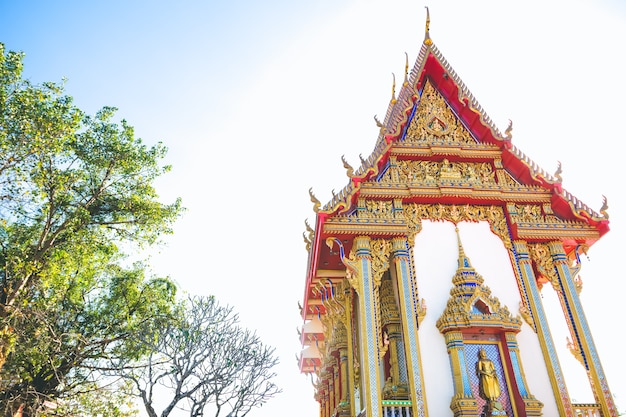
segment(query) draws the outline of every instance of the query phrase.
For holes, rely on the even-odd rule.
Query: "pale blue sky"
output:
[[[347,183],[342,155],[356,168],[359,154],[370,155],[378,132],[372,115],[383,117],[390,99],[392,72],[401,80],[406,52],[412,66],[423,39],[426,2],[405,0],[283,1],[0,1],[0,40],[8,49],[25,51],[25,75],[35,81],[57,81],[67,77],[67,92],[90,114],[105,105],[115,106],[146,142],[162,141],[171,149],[167,160],[175,169],[160,182],[161,195],[168,201],[179,195],[189,210],[177,226],[169,245],[154,256],[155,271],[172,276],[185,291],[214,295],[238,309],[246,325],[256,329],[268,344],[276,346],[281,357],[279,382],[286,392],[249,416],[253,417],[285,416],[295,406],[302,417],[318,416],[310,382],[297,370],[295,357],[299,350],[296,328],[302,324],[296,307],[304,292],[306,253],[302,236],[305,218],[314,225],[309,186],[323,203]],[[620,1],[565,0],[520,2],[441,0],[430,6],[432,39],[501,131],[513,119],[513,143],[549,173],[562,161],[565,188],[597,211],[607,195],[612,230],[590,250],[590,261],[582,268],[585,285],[582,297],[609,384],[623,410],[626,406],[626,369],[617,340],[625,327],[619,306],[626,291],[622,246],[626,240],[626,198],[622,195],[623,129],[626,63],[626,6]]]

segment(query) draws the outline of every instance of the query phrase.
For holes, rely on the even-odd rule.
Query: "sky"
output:
[[[564,188],[598,212],[606,195],[612,230],[591,248],[581,270],[584,286],[581,298],[605,374],[620,410],[626,410],[626,370],[621,343],[625,321],[622,305],[626,289],[622,246],[626,239],[626,200],[623,194],[623,159],[626,57],[626,4],[617,0],[533,0],[521,2],[440,0],[431,4],[415,0],[298,0],[62,1],[0,0],[0,40],[8,50],[25,51],[25,76],[35,82],[66,80],[66,92],[90,115],[104,106],[115,106],[147,145],[161,141],[170,149],[165,161],[174,168],[156,184],[164,203],[180,197],[187,210],[164,246],[151,253],[154,272],[174,279],[185,293],[216,296],[221,302],[234,306],[245,326],[256,331],[264,342],[275,347],[280,359],[277,381],[284,392],[248,415],[254,417],[285,415],[294,410],[302,417],[319,416],[310,380],[299,372],[295,356],[300,352],[297,330],[302,324],[297,302],[303,299],[307,257],[304,241],[305,220],[315,225],[309,187],[323,204],[348,183],[341,156],[355,167],[372,152],[378,132],[373,116],[384,117],[391,95],[393,74],[401,81],[407,53],[412,67],[424,38],[425,6],[429,6],[431,38],[501,132],[513,121],[513,143],[550,174],[562,163]]]

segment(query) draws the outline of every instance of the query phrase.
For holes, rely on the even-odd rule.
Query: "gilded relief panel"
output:
[[[434,161],[396,160],[394,165],[381,178],[379,182],[382,184],[416,184],[437,185],[441,183],[445,183],[456,182],[465,184],[480,185],[496,185],[495,174],[492,165],[486,162],[479,163],[471,162],[452,162],[446,159],[440,162]]]
[[[405,137],[405,142],[410,143],[453,143],[476,144],[476,142],[450,109],[441,95],[433,88],[431,84],[427,81],[422,93],[416,113],[410,124]]]

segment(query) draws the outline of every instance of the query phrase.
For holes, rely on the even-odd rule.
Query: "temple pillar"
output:
[[[330,411],[331,411],[330,407],[329,394],[329,387],[328,374],[326,370],[323,370],[320,376],[321,378],[321,385],[322,389],[321,396],[321,400],[323,417],[331,417]]]
[[[575,343],[578,348],[588,375],[594,396],[602,411],[602,415],[606,417],[617,417],[618,413],[599,359],[591,334],[569,266],[569,262],[560,240],[547,244],[554,264],[558,280],[553,283],[563,306],[565,317],[567,321]]]
[[[410,398],[412,402],[413,416],[428,416],[424,385],[423,374],[418,337],[418,310],[419,300],[412,272],[413,270],[407,237],[392,239],[392,260],[397,280],[403,331],[404,350],[407,363],[406,365],[408,376]]]
[[[528,245],[525,241],[519,240],[513,242],[512,252],[513,264],[517,266],[514,270],[521,288],[525,301],[523,309],[527,309],[524,315],[526,321],[538,335],[544,359],[560,415],[568,417],[574,417],[575,415],[565,383],[565,379],[559,362],[555,345],[549,327],[545,311],[541,300],[541,296],[535,275]],[[532,410],[534,405],[529,404]]]
[[[371,239],[367,236],[359,236],[354,239],[353,249],[361,291],[359,295],[361,322],[363,326],[360,334],[363,357],[361,361],[362,382],[364,386],[365,405],[368,417],[382,417],[381,391],[379,387],[380,376],[379,367],[380,362],[379,353],[379,331],[376,318],[377,314],[376,295],[378,290],[374,278],[372,263]]]
[[[400,361],[404,361],[404,351],[402,343],[401,324],[399,323],[388,324],[386,328],[389,340],[390,368],[390,375],[395,385],[407,387],[407,379],[405,365],[401,371]]]
[[[332,368],[331,367],[328,371],[329,376],[328,378],[328,382],[329,404],[329,414],[330,416],[334,415],[335,405],[336,407],[335,401],[335,397],[334,376],[334,372]]]
[[[333,368],[334,378],[333,382],[334,386],[334,398],[333,405],[335,410],[339,409],[341,401],[341,396],[340,392],[341,388],[340,379],[340,374],[338,360],[335,360],[335,365]]]
[[[348,403],[348,383],[349,379],[348,374],[348,356],[346,347],[339,350],[340,358],[340,373],[339,371],[340,378],[339,382],[341,387],[340,398],[340,402],[345,404]]]
[[[445,338],[450,362],[453,375],[454,389],[454,394],[451,402],[450,407],[455,417],[472,417],[476,416],[476,411],[478,407],[478,403],[473,395],[469,378],[467,376],[467,371],[468,367],[466,361],[464,345],[464,338],[462,332],[454,331],[445,333]]]
[[[356,330],[353,328],[352,317],[353,311],[352,307],[353,299],[353,294],[351,286],[348,283],[344,288],[344,316],[346,331],[346,348],[342,354],[340,349],[342,371],[344,366],[348,367],[343,374],[345,377],[345,383],[341,386],[345,388],[346,394],[341,398],[349,404],[349,415],[353,416],[356,414],[354,393],[355,381],[355,375],[354,368],[355,364],[353,340],[352,336]]]

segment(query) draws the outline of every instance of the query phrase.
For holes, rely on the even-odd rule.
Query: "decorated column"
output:
[[[557,276],[557,280],[554,284],[563,306],[566,319],[570,328],[575,344],[578,348],[586,371],[589,377],[592,389],[597,402],[601,408],[603,416],[616,417],[618,414],[601,365],[599,361],[598,356],[580,300],[569,266],[569,261],[563,249],[562,242],[549,242],[548,247],[553,261]]]
[[[371,417],[378,417],[382,415],[379,363],[380,365],[380,351],[379,342],[381,338],[379,334],[379,318],[377,297],[380,281],[376,282],[372,263],[373,259],[371,244],[371,239],[367,236],[359,236],[354,239],[353,251],[354,255],[354,265],[356,266],[358,275],[354,278],[359,281],[361,290],[359,294],[361,321],[363,325],[363,332],[361,332],[361,343],[363,347],[363,354],[361,371],[363,375],[362,379],[364,386],[366,410],[371,411]]]
[[[530,249],[525,241],[518,240],[513,243],[512,256],[514,261],[518,268],[514,270],[519,276],[525,301],[520,308],[520,312],[527,323],[540,336],[541,346],[546,365],[557,401],[556,402],[560,415],[568,417],[574,416],[574,412],[565,383],[565,379],[557,357],[556,348],[549,327],[538,286],[530,255]]]
[[[397,279],[401,313],[403,317],[402,323],[406,356],[408,373],[413,411],[413,416],[428,416],[427,409],[420,353],[419,344],[417,335],[419,323],[417,318],[424,312],[421,308],[412,273],[413,269],[410,260],[409,246],[406,238],[394,238],[392,242],[392,260]]]

